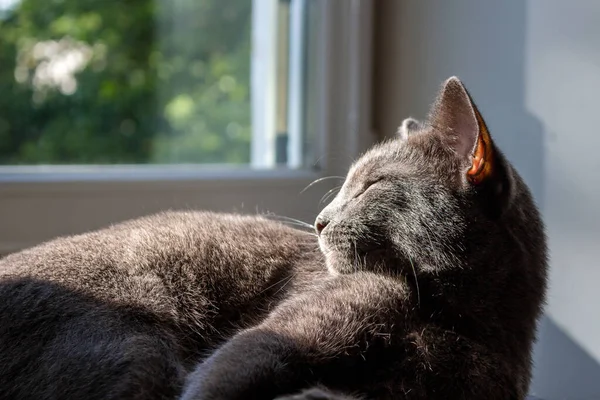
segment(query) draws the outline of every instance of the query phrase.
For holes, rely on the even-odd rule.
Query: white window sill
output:
[[[236,180],[245,181],[250,180],[311,178],[316,179],[318,175],[317,168],[292,170],[284,166],[279,168],[256,168],[245,165],[201,165],[193,164],[161,165],[153,164],[151,165],[69,165],[13,166],[0,166],[0,183],[45,183],[68,182],[126,182],[149,181],[227,181]]]

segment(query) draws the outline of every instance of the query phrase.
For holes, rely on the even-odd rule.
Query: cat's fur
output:
[[[300,290],[327,273],[314,235],[289,228],[264,218],[195,212],[167,212],[113,226],[99,231],[52,241],[0,260],[0,399],[174,399],[180,391],[189,368],[222,341],[239,329],[256,324],[282,299]]]
[[[546,285],[546,254],[543,227],[527,187],[493,144],[482,119],[461,83],[455,78],[446,82],[428,123],[407,122],[401,127],[399,138],[375,147],[354,164],[338,196],[320,215],[316,223],[319,238],[260,218],[202,213],[167,213],[121,224],[105,230],[54,241],[0,260],[0,398],[39,399],[167,399],[175,397],[186,378],[182,399],[269,399],[285,394],[290,399],[338,399],[356,397],[372,399],[524,399],[529,381],[531,347]],[[209,350],[231,337],[186,377],[186,373]]]
[[[259,325],[239,333],[190,374],[183,399],[267,399],[317,383],[347,394],[358,393],[373,399],[525,399],[530,379],[532,343],[546,288],[546,246],[542,222],[526,185],[493,143],[483,119],[460,81],[453,77],[445,83],[428,122],[406,121],[400,129],[400,138],[374,147],[353,165],[339,194],[317,218],[316,227],[329,270],[338,276],[315,285],[308,290],[283,302]],[[321,397],[335,399],[336,395],[320,393]],[[309,393],[299,397],[316,398]]]

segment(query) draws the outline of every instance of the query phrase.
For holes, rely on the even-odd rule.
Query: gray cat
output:
[[[221,399],[268,398],[317,384],[348,394],[359,393],[369,399],[525,399],[530,379],[532,341],[545,294],[547,261],[543,225],[526,185],[492,142],[488,129],[463,84],[455,77],[446,82],[426,124],[409,119],[400,127],[400,138],[377,146],[354,163],[338,196],[320,213],[315,225],[328,269],[337,277],[314,285],[304,292],[284,301],[260,324],[237,334],[190,374],[183,399]],[[305,398],[338,398],[334,394],[307,392]]]
[[[532,342],[546,287],[546,249],[542,223],[526,186],[492,142],[486,126],[462,84],[454,77],[446,82],[426,124],[406,120],[397,139],[375,147],[354,164],[339,194],[314,223],[318,237],[263,218],[205,213],[166,213],[120,224],[101,231],[56,240],[0,260],[0,399],[175,399],[183,389],[182,399],[272,399],[280,395],[292,399],[345,399],[353,396],[372,399],[524,399],[529,384]]]

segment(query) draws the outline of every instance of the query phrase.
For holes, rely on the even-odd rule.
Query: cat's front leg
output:
[[[403,330],[407,292],[401,282],[367,273],[340,276],[281,304],[260,326],[241,332],[220,348],[189,376],[182,400],[213,400],[260,399],[271,400],[279,396],[298,392],[307,387],[320,384],[347,393],[356,392],[368,392],[377,381],[392,373],[390,365],[402,355],[397,350],[402,347],[398,336]]]
[[[283,393],[295,392],[297,387],[301,387],[301,380],[288,360],[298,359],[298,355],[294,354],[296,346],[288,340],[274,333],[260,329],[249,329],[237,335],[216,351],[213,355],[203,362],[188,376],[187,381],[181,400],[213,400],[260,399],[270,400]]]

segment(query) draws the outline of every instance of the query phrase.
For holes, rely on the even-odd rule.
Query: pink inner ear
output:
[[[480,139],[473,155],[472,160],[472,165],[467,174],[470,176],[475,177],[481,173],[484,167],[485,163],[485,142]]]
[[[488,178],[493,174],[495,167],[495,156],[491,139],[489,132],[481,115],[477,110],[475,110],[477,119],[479,126],[479,130],[477,142],[472,161],[472,166],[468,173],[468,175],[472,183],[479,184]]]

